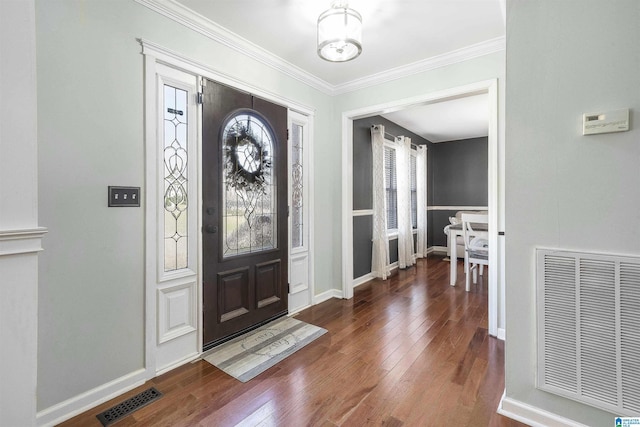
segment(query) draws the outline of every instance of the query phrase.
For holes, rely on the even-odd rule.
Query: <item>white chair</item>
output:
[[[483,267],[488,264],[488,232],[486,231],[488,227],[488,215],[468,214],[462,214],[462,229],[465,248],[465,258],[464,262],[465,274],[465,287],[467,292],[470,291],[470,274],[473,274],[473,283],[476,284],[477,280],[478,268],[481,276],[483,273]],[[476,230],[472,229],[476,226]]]

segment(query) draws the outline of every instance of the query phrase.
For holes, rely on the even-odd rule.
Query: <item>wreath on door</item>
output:
[[[258,117],[245,112],[232,117],[227,122],[223,136],[226,155],[226,184],[237,191],[241,190],[266,194],[267,176],[269,176],[272,164],[271,157],[268,151],[270,134],[264,131],[269,129]],[[254,127],[260,129],[259,133],[254,131]]]

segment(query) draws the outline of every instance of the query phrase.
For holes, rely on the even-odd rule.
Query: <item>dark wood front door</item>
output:
[[[283,107],[215,82],[207,81],[203,89],[202,181],[203,203],[203,322],[205,350],[243,332],[287,313],[287,267],[287,110]]]

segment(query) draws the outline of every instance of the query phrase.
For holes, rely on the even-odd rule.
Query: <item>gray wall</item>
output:
[[[633,0],[600,1],[512,0],[507,3],[507,55],[506,202],[506,321],[507,327],[505,380],[506,398],[534,407],[528,412],[547,411],[589,426],[611,426],[616,415],[536,389],[536,288],[535,249],[539,247],[603,253],[640,255],[640,84],[640,24],[640,2]],[[630,107],[630,132],[581,136],[582,114]]]
[[[372,160],[371,137],[371,126],[377,124],[384,124],[386,133],[395,136],[403,135],[411,138],[413,144],[427,145],[430,149],[433,145],[429,141],[380,116],[374,116],[353,121],[353,210],[360,210],[372,209]],[[353,242],[354,278],[360,277],[371,272],[372,230],[372,216],[358,216],[353,218]],[[389,244],[390,256],[390,263],[398,261],[398,253],[397,240],[391,240]],[[428,162],[432,161],[427,154]],[[429,163],[428,169],[432,168]]]
[[[487,206],[488,200],[488,137],[481,137],[433,144],[428,154],[430,158],[429,181],[429,206]],[[428,213],[428,246],[446,246],[447,238],[443,231],[444,227],[449,223],[449,217],[454,216],[457,210],[433,210]]]

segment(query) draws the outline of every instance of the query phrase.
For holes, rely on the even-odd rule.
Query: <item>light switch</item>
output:
[[[131,187],[109,186],[108,189],[108,207],[140,207],[140,187]]]

